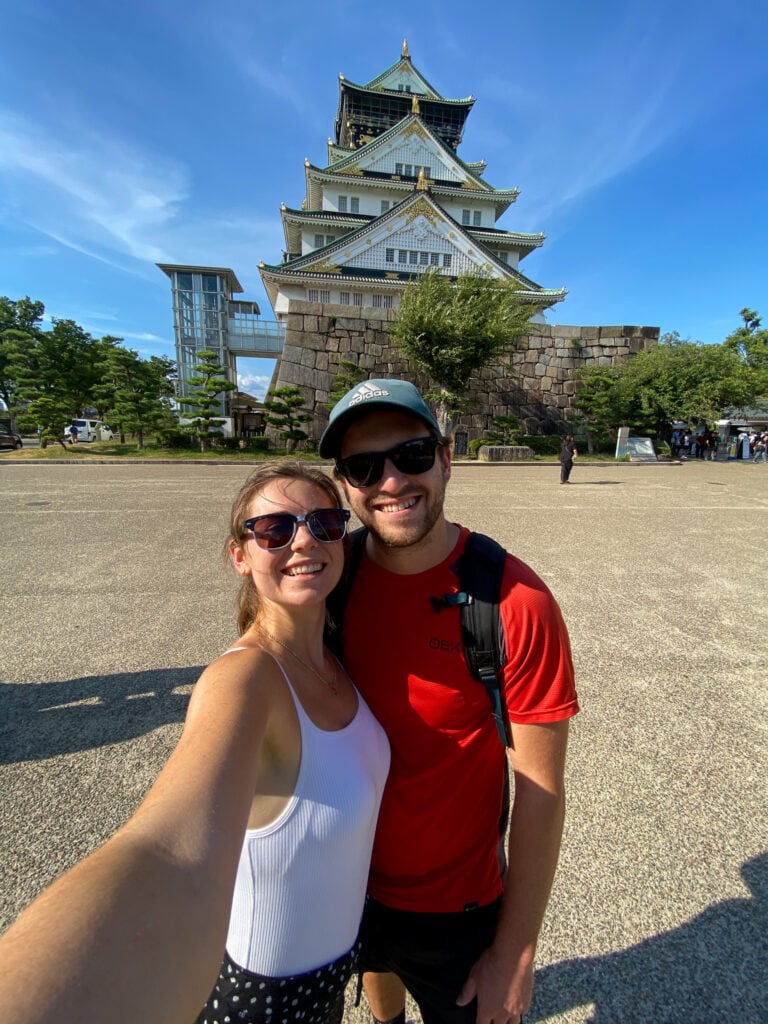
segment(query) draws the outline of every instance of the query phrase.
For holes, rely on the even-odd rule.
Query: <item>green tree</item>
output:
[[[341,360],[337,372],[331,377],[331,390],[329,394],[328,411],[352,388],[366,378],[366,371],[350,360]]]
[[[206,349],[198,352],[198,361],[193,368],[193,374],[188,379],[190,390],[188,397],[179,400],[180,404],[193,407],[194,412],[189,418],[188,429],[198,439],[201,451],[206,451],[209,442],[211,429],[219,427],[225,422],[219,415],[221,395],[236,388],[235,384],[228,380],[225,369],[218,363],[218,356],[215,351]]]
[[[169,398],[174,394],[173,378],[175,374],[175,363],[164,357],[152,357],[148,360],[142,360],[135,351],[123,348],[120,344],[112,344],[106,351],[101,385],[97,392],[96,400],[102,404],[97,406],[119,431],[123,441],[126,430],[135,435],[138,449],[144,448],[145,431],[166,425],[171,414]],[[113,342],[117,339],[102,339]]]
[[[515,444],[520,427],[519,420],[512,415],[496,416],[491,421],[491,426],[486,430],[485,434],[487,439],[502,445]]]
[[[724,346],[728,349],[737,353],[746,367],[754,373],[755,379],[754,384],[756,393],[762,396],[768,395],[768,329],[761,327],[761,319],[757,312],[748,308],[743,308],[740,312],[743,324],[725,339]]]
[[[293,386],[287,386],[269,392],[264,402],[264,406],[267,411],[265,418],[266,422],[278,429],[282,438],[287,441],[290,450],[294,451],[299,441],[307,440],[308,434],[301,427],[301,423],[306,423],[312,419],[312,415],[304,410],[305,400],[300,388]]]
[[[35,344],[44,312],[44,305],[40,302],[31,300],[28,296],[23,299],[14,301],[3,295],[0,299],[0,396],[9,411],[12,430],[17,431],[16,417],[18,405],[19,374],[23,372],[25,354]]]
[[[426,392],[426,397],[435,404],[441,430],[448,432],[452,415],[463,407],[471,375],[502,349],[512,344],[527,330],[530,318],[539,310],[521,299],[517,288],[507,283],[472,275],[461,275],[454,281],[433,268],[429,268],[408,285],[396,316],[392,336],[415,366],[429,375],[435,385]]]
[[[610,367],[587,367],[574,373],[577,386],[573,405],[583,415],[586,428],[599,433],[609,432],[614,436],[618,426],[626,425],[651,436],[666,437],[672,420],[681,419],[691,422],[712,422],[727,405],[743,405],[754,399],[757,376],[754,370],[746,365],[737,351],[725,345],[703,345],[683,340],[674,332],[664,336],[657,345]]]

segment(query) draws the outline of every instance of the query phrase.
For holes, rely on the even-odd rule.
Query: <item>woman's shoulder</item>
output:
[[[190,710],[213,701],[235,701],[254,709],[265,711],[276,701],[282,699],[285,692],[284,676],[280,667],[271,654],[257,644],[237,642],[206,667],[195,685],[190,702]]]

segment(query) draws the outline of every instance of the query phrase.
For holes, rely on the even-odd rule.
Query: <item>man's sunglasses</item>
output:
[[[304,523],[315,540],[324,543],[340,542],[345,536],[350,515],[348,510],[336,508],[314,510],[304,515],[297,516],[287,513],[271,513],[250,518],[244,521],[243,528],[251,532],[259,548],[275,551],[284,548],[293,541],[300,523]]]
[[[336,460],[337,471],[353,486],[358,488],[371,486],[377,483],[383,475],[385,460],[389,459],[399,472],[410,475],[418,475],[429,471],[434,466],[436,449],[440,443],[436,437],[425,437],[404,442],[388,450],[360,453]]]

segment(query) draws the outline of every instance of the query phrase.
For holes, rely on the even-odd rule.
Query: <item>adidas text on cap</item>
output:
[[[354,418],[362,412],[391,409],[405,412],[422,420],[437,437],[442,436],[434,415],[414,385],[408,381],[393,379],[371,379],[356,385],[335,405],[330,414],[328,425],[320,440],[318,451],[321,457],[338,457],[342,436]]]

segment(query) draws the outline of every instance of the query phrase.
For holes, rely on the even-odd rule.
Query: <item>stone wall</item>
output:
[[[617,359],[643,350],[658,341],[659,328],[626,326],[580,327],[532,323],[530,333],[479,371],[471,382],[468,408],[474,410],[457,418],[455,429],[466,432],[469,439],[482,436],[492,417],[502,415],[517,416],[525,433],[554,433],[562,430],[576,386],[570,378],[572,371],[585,366],[612,365]],[[394,310],[366,309],[365,317],[353,306],[292,302],[276,387],[296,385],[305,393],[308,409],[314,412],[314,421],[305,426],[311,437],[319,438],[327,421],[327,407],[333,377],[344,360],[362,367],[368,377],[406,377],[423,386],[427,383],[411,370],[403,354],[390,341]]]

